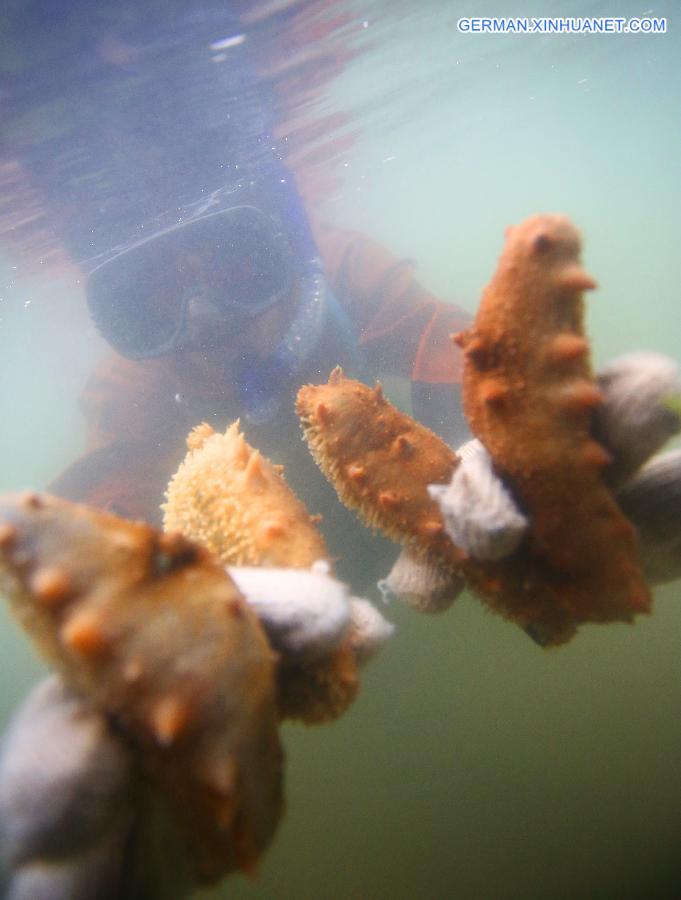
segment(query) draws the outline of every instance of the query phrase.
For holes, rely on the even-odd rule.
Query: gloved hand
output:
[[[14,873],[6,898],[13,900],[77,900],[124,897],[122,881],[128,837],[133,826],[132,787],[132,761],[130,752],[102,715],[66,688],[59,677],[52,675],[35,687],[15,716],[5,736],[0,765],[0,823],[3,858]]]

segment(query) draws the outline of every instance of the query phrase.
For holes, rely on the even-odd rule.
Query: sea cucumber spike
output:
[[[331,420],[331,414],[328,407],[325,403],[318,403],[315,411],[317,420],[321,426],[328,425]]]
[[[156,742],[163,747],[168,747],[185,732],[190,720],[190,707],[184,698],[174,695],[169,695],[157,701],[152,708],[149,719],[149,725]]]
[[[328,380],[328,384],[333,385],[337,385],[341,383],[345,378],[342,367],[337,365],[331,372]]]
[[[108,640],[104,631],[101,613],[85,608],[75,611],[62,626],[59,633],[62,643],[82,657],[98,657],[108,646]]]
[[[476,366],[481,367],[486,363],[488,355],[488,351],[484,341],[477,337],[473,337],[465,346],[465,354]]]
[[[203,422],[194,427],[187,437],[186,441],[188,450],[199,449],[205,442],[209,438],[215,433],[213,428],[208,422]]]
[[[463,330],[458,332],[452,333],[450,336],[451,341],[456,345],[465,350],[468,344],[471,339],[471,334],[470,330]]]
[[[200,552],[196,544],[191,541],[178,531],[168,531],[160,534],[156,542],[156,546],[159,552],[166,555],[170,560],[170,564],[173,568],[179,565],[185,565],[194,562]]]
[[[584,379],[580,379],[568,384],[563,390],[559,392],[558,398],[562,409],[566,411],[583,412],[590,411],[599,405],[603,400],[603,395],[591,381]]]
[[[47,566],[37,570],[31,577],[29,583],[29,590],[40,602],[47,606],[55,606],[61,604],[72,596],[73,585],[68,572],[65,568],[58,566]]]
[[[549,342],[547,349],[547,354],[552,361],[558,363],[568,363],[579,359],[587,354],[589,350],[589,345],[587,339],[579,335],[567,332],[559,334]]]
[[[267,482],[266,477],[263,470],[262,457],[258,450],[253,450],[250,455],[244,471],[245,481],[250,488],[261,488],[265,486]]]
[[[366,472],[365,467],[360,464],[352,463],[347,466],[346,470],[348,477],[354,481],[360,481],[365,478]]]
[[[251,456],[252,448],[248,445],[242,432],[237,430],[232,432],[233,440],[231,444],[231,448],[235,464],[241,468],[245,468]],[[225,436],[227,437],[229,433],[229,429]]]
[[[231,440],[235,440],[240,433],[240,418],[237,418],[228,426],[225,432],[225,436]]]
[[[411,457],[415,451],[414,444],[404,435],[398,435],[393,442],[393,446],[395,455],[400,458],[407,459]]]
[[[582,448],[581,457],[582,462],[589,467],[600,469],[608,465],[612,462],[612,456],[601,444],[593,440],[587,440]]]
[[[400,504],[399,496],[393,491],[380,491],[378,497],[378,502],[384,509],[391,510],[395,509]]]
[[[273,539],[280,538],[285,532],[286,525],[282,516],[278,515],[274,515],[264,519],[258,524],[258,535],[267,542]]]
[[[555,247],[555,241],[551,234],[541,231],[533,238],[532,245],[532,252],[539,254],[547,253]]]
[[[429,538],[443,533],[444,527],[443,521],[433,519],[424,522],[421,527],[421,533]]]
[[[387,402],[385,397],[383,391],[381,383],[377,381],[373,390],[373,397],[377,405],[383,405]]]
[[[503,406],[510,392],[508,386],[498,379],[489,379],[480,386],[480,399],[487,405],[493,408]]]
[[[593,278],[580,267],[575,265],[567,267],[560,272],[556,282],[556,288],[566,290],[572,292],[580,292],[594,289],[598,286]]]

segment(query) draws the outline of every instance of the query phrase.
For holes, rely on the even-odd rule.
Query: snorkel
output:
[[[330,298],[322,262],[293,177],[281,161],[272,165],[269,182],[273,186],[279,214],[286,228],[298,266],[297,283],[295,287],[295,314],[276,347],[263,361],[248,353],[242,356],[236,375],[236,387],[245,418],[255,424],[266,422],[276,415],[287,392],[318,344],[327,320]]]

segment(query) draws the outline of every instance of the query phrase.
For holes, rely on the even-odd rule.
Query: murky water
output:
[[[572,644],[547,653],[534,646],[520,630],[488,613],[468,594],[442,617],[422,617],[393,605],[386,612],[398,625],[397,636],[364,674],[363,691],[352,709],[334,725],[316,728],[286,725],[288,813],[255,882],[234,878],[214,896],[356,900],[421,897],[493,900],[676,896],[681,878],[677,849],[681,828],[681,615],[677,584],[658,592],[653,615],[633,626],[584,627]],[[500,35],[460,33],[457,19],[482,13],[477,3],[358,2],[285,4],[247,27],[265,46],[270,81],[279,93],[279,114],[290,123],[281,143],[315,215],[361,231],[417,263],[418,278],[437,295],[473,312],[500,250],[505,226],[538,211],[566,212],[583,231],[585,265],[600,285],[588,298],[588,323],[596,364],[633,349],[654,349],[679,359],[681,259],[681,25],[673,3],[527,3],[521,15],[667,16],[667,35]],[[3,157],[6,198],[0,214],[0,422],[1,489],[43,488],[82,453],[87,436],[78,404],[84,380],[108,350],[86,314],[83,271],[58,248],[64,197],[46,199],[46,180],[30,161],[30,119],[18,143],[19,176]],[[3,724],[41,670],[19,629],[5,616],[0,632],[3,679],[0,708]],[[149,33],[161,41],[172,18],[160,2]],[[43,100],[25,88],[26,111],[39,110]],[[36,28],[36,68],[49,32]],[[167,189],[184,204],[181,172]],[[89,215],[96,201],[96,187],[80,195]],[[123,46],[109,42],[109,55],[115,62]],[[14,50],[29,53],[26,32]],[[25,74],[20,58],[5,67]],[[43,218],[15,228],[36,212]]]

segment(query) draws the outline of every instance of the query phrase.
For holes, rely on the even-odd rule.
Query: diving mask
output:
[[[135,359],[157,356],[181,350],[213,349],[224,344],[241,324],[267,310],[290,294],[296,269],[293,254],[283,230],[275,220],[254,207],[243,205],[201,217],[165,230],[118,253],[93,270],[88,278],[87,299],[93,320],[104,337],[122,355]]]

